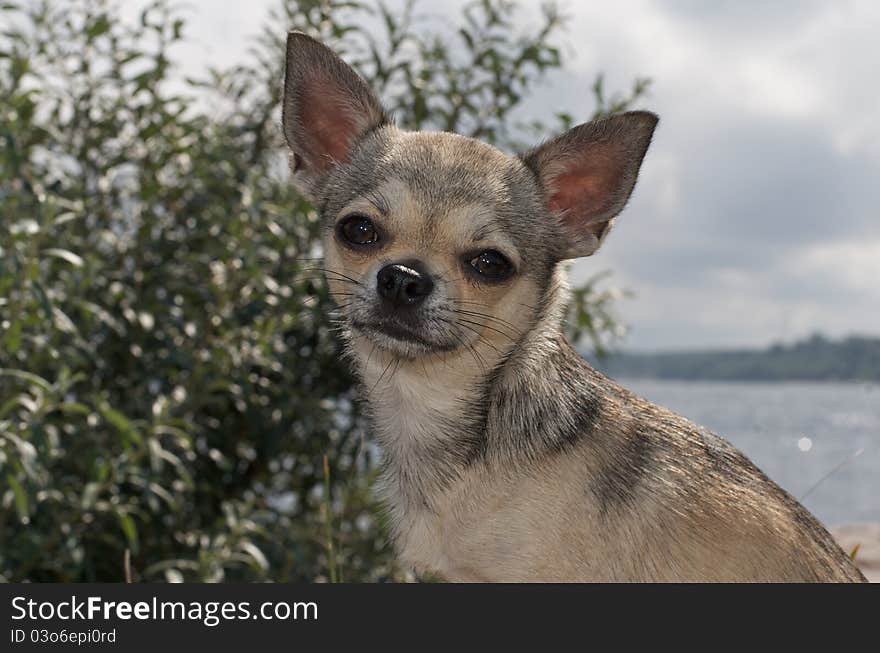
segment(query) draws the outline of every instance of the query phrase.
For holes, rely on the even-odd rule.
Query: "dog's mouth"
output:
[[[393,317],[387,317],[369,321],[354,320],[350,322],[352,328],[360,332],[369,338],[381,348],[392,350],[396,353],[406,355],[447,352],[456,348],[457,343],[443,340],[435,340],[425,333],[427,329],[423,326],[417,326]]]
[[[360,331],[377,333],[401,341],[427,346],[431,344],[424,336],[419,333],[418,329],[397,320],[389,319],[383,319],[375,322],[353,321],[352,326]]]

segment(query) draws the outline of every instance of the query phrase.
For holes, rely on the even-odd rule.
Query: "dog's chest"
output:
[[[575,536],[580,551],[594,550],[590,534],[583,531],[585,503],[576,494],[554,488],[526,476],[511,478],[498,469],[488,469],[484,463],[479,463],[459,477],[444,491],[434,496],[430,508],[399,503],[400,497],[387,496],[394,518],[397,548],[403,562],[421,572],[436,574],[447,580],[460,582],[521,581],[541,577],[543,561],[552,560],[561,561],[570,558],[571,543],[559,534],[561,525]],[[565,468],[551,470],[562,474],[567,485],[570,481]]]
[[[444,456],[455,449],[455,441],[465,428],[464,424],[450,417],[456,414],[461,398],[446,392],[434,392],[429,385],[422,380],[411,380],[405,375],[401,375],[386,386],[375,391],[372,406],[373,427],[389,461],[395,493],[404,495],[415,501],[419,494],[428,492],[438,483],[443,472],[442,465]]]
[[[442,521],[432,512],[425,510],[409,510],[399,515],[395,528],[397,535],[395,543],[402,561],[421,573],[437,573],[445,576],[449,575],[454,559],[454,551],[450,550],[447,541],[449,531],[444,529]]]
[[[371,394],[372,424],[386,456],[386,468],[378,491],[389,510],[396,548],[402,561],[422,573],[432,573],[454,581],[521,580],[529,578],[535,567],[534,561],[560,557],[554,554],[559,526],[584,508],[583,469],[575,457],[563,457],[546,469],[535,463],[531,474],[512,474],[510,464],[485,457],[482,447],[489,436],[474,397],[463,384],[443,379],[438,392],[423,375],[398,374],[390,382],[380,384]],[[573,492],[559,491],[558,483],[574,488]],[[541,482],[549,477],[554,483]]]
[[[462,498],[468,494],[469,481],[465,479],[458,481],[452,489],[438,496],[432,497],[434,502],[430,508],[405,502],[404,497],[390,493],[386,498],[394,516],[395,543],[402,561],[422,573],[436,574],[448,580],[469,581],[486,580],[477,574],[476,569],[486,572],[486,561],[482,559],[487,550],[480,543],[486,544],[494,538],[491,534],[491,508],[481,495],[472,494],[467,500]]]
[[[403,560],[421,572],[434,572],[448,577],[453,574],[453,560],[460,561],[471,515],[485,510],[476,494],[465,490],[479,476],[472,467],[481,465],[475,461],[467,461],[469,447],[484,437],[479,421],[462,415],[462,407],[468,404],[470,394],[459,383],[458,392],[450,392],[448,379],[439,390],[423,375],[398,374],[387,384],[382,385],[374,391],[371,410],[375,432],[384,450],[387,466],[378,490],[390,512],[396,546]]]

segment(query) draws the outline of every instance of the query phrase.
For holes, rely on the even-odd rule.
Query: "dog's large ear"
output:
[[[560,219],[567,235],[567,249],[562,252],[561,258],[572,258],[590,255],[596,251],[611,228],[614,218],[623,209],[633,190],[640,166],[651,140],[658,118],[653,113],[637,111],[620,114],[581,125],[523,155],[523,162],[535,172],[544,190],[549,210]]]
[[[388,118],[377,99],[362,78],[330,49],[318,41],[300,32],[291,31],[287,39],[285,84],[282,112],[283,131],[291,152],[294,181],[301,192],[313,200],[325,177],[338,164],[347,162],[361,137],[374,128],[388,122]]]

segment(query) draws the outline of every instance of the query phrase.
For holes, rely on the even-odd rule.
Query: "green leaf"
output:
[[[39,407],[32,397],[24,393],[22,393],[13,397],[1,405],[0,406],[0,418],[7,417],[16,406],[21,406],[30,413],[33,414],[37,413]]]
[[[53,309],[53,305],[45,289],[41,283],[37,281],[33,281],[31,287],[33,293],[39,301],[42,308],[46,316],[49,320],[54,321],[55,318]]]
[[[267,572],[270,566],[269,562],[263,552],[254,544],[248,541],[245,541],[240,544],[241,549],[247,553],[255,562],[260,569]]]
[[[55,248],[49,248],[44,250],[43,249],[43,254],[64,260],[76,267],[83,267],[83,259],[78,255],[68,250]]]
[[[857,543],[853,548],[850,553],[849,555],[850,559],[851,560],[855,561],[857,555],[860,549],[861,543]]]
[[[83,415],[88,415],[91,411],[89,407],[79,402],[64,402],[59,404],[58,409],[65,413]]]
[[[86,484],[83,490],[80,504],[83,510],[91,510],[94,506],[101,488],[100,484],[95,482],[91,482]]]
[[[90,41],[91,40],[109,31],[111,26],[110,20],[107,15],[100,15],[92,25],[90,25],[86,31],[86,35]]]
[[[117,515],[120,526],[125,536],[128,545],[133,553],[137,553],[139,549],[138,529],[134,520],[130,515],[118,510]]]
[[[53,322],[55,325],[61,332],[69,334],[74,334],[78,332],[76,326],[69,316],[57,306],[53,306],[52,312],[53,316]]]
[[[20,320],[15,320],[3,335],[3,341],[8,352],[13,355],[17,353],[20,349],[23,327],[23,322]]]
[[[126,443],[141,443],[142,439],[134,425],[125,415],[106,404],[99,406],[99,411],[106,421],[116,428],[125,438]]]
[[[38,375],[27,371],[14,369],[0,368],[0,376],[7,376],[16,378],[38,386],[46,392],[51,392],[53,386],[49,381]]]
[[[7,480],[9,485],[13,492],[16,510],[21,520],[25,520],[29,518],[29,503],[27,495],[23,488],[15,476],[11,474],[7,474]]]
[[[76,212],[72,211],[67,211],[60,214],[53,219],[52,224],[54,226],[60,226],[72,221],[78,218],[79,216]]]

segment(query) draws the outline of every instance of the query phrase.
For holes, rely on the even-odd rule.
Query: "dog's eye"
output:
[[[341,221],[338,227],[338,232],[343,240],[354,245],[369,245],[377,243],[379,239],[378,229],[370,219],[363,215],[355,214],[347,217]]]
[[[496,281],[504,280],[512,274],[514,270],[513,266],[505,256],[496,250],[488,250],[481,253],[468,262],[474,270],[482,276],[488,279]]]

